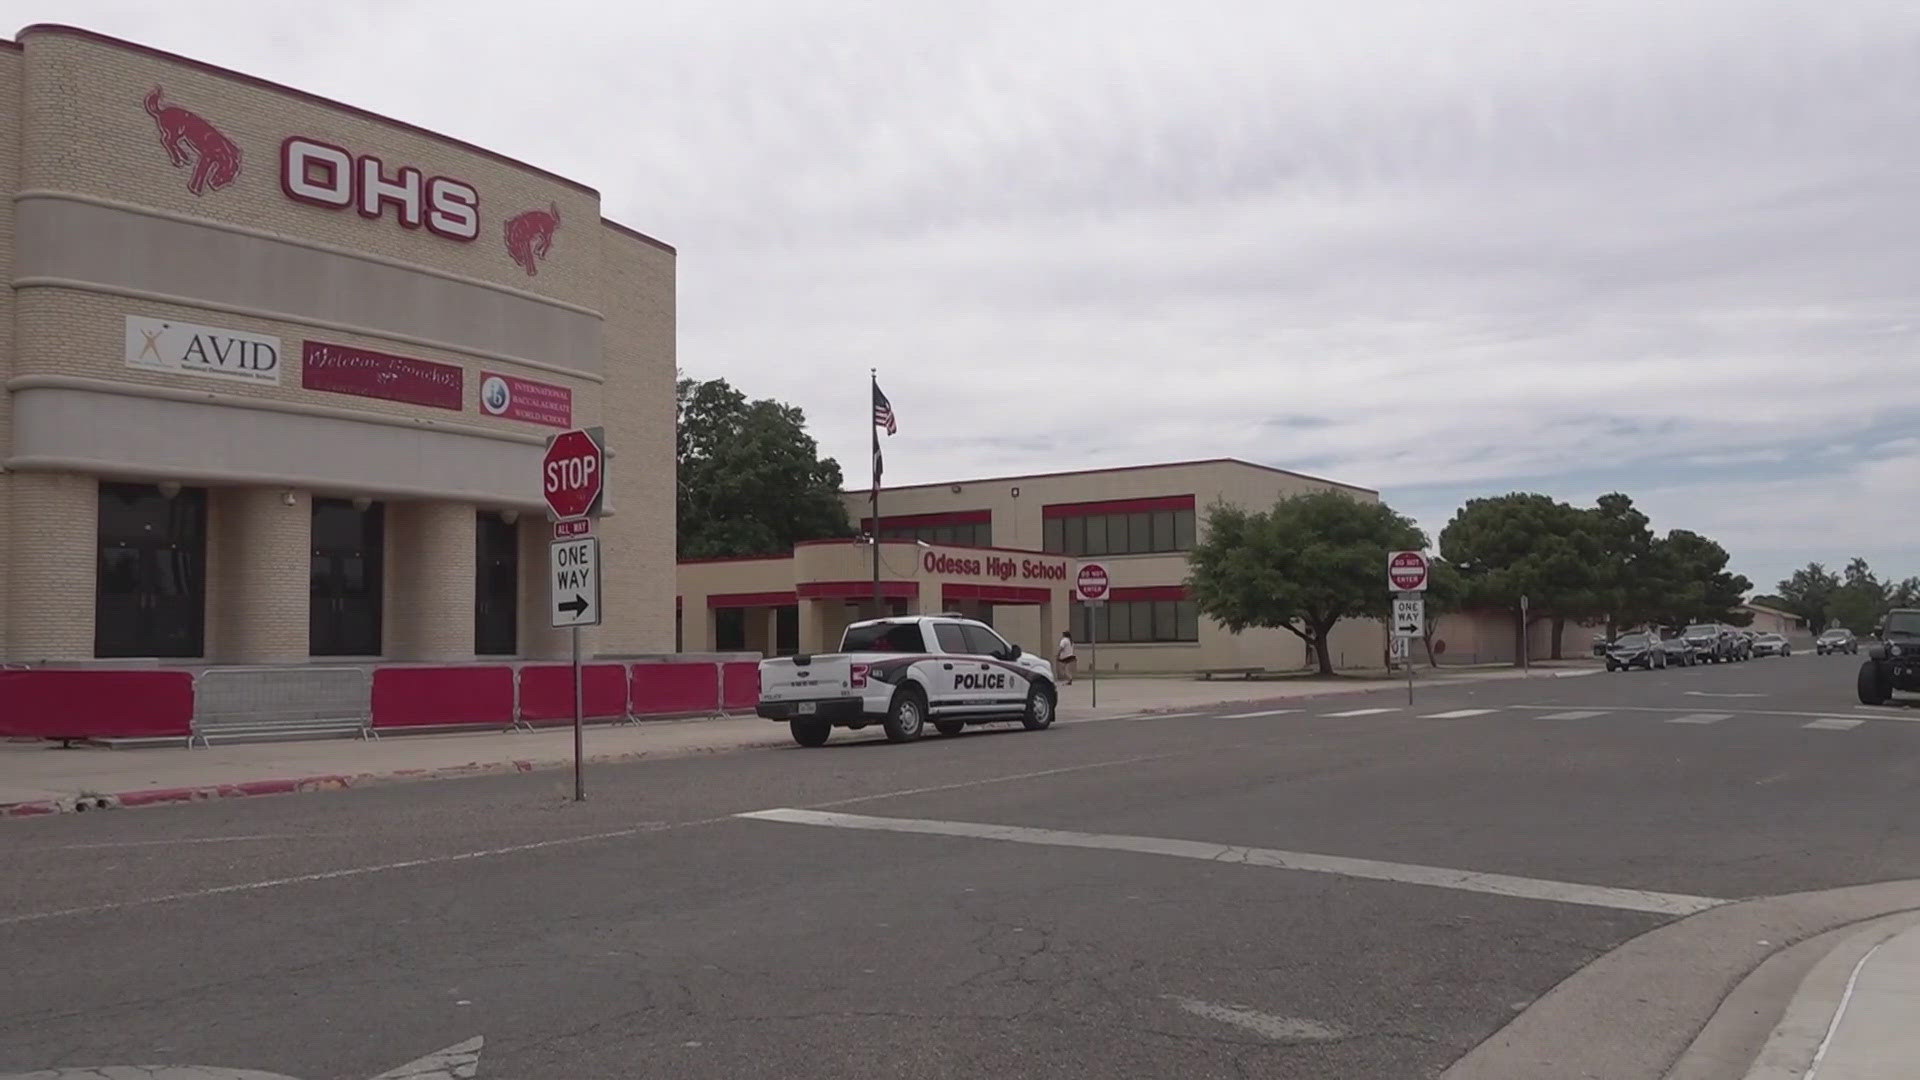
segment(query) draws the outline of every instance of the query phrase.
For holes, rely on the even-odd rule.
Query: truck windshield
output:
[[[912,654],[925,652],[921,629],[918,623],[877,623],[868,625],[848,627],[843,637],[842,652]]]
[[[1886,619],[1884,633],[1890,636],[1895,635],[1911,637],[1920,636],[1920,611],[1902,611],[1891,613]]]

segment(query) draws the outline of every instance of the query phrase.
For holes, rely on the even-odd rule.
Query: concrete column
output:
[[[206,654],[211,662],[226,664],[304,663],[309,655],[310,568],[312,509],[310,494],[274,488],[214,488],[208,494]]]
[[[445,502],[398,502],[387,505],[389,605],[386,618],[386,654],[394,659],[424,661],[462,661],[474,659],[475,579],[477,563],[476,510],[472,504]]]
[[[93,659],[98,511],[98,484],[96,478],[81,474],[22,472],[10,476],[6,573],[8,580],[6,658],[13,661]]]
[[[569,659],[570,641],[568,630],[551,628],[549,610],[551,583],[549,547],[553,537],[553,527],[543,513],[524,513],[519,520],[519,540],[521,567],[520,621],[518,638],[521,657],[532,659]],[[583,653],[591,647],[583,634]]]

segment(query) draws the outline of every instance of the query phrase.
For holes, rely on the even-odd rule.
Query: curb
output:
[[[350,774],[324,774],[288,779],[268,779],[171,788],[143,789],[108,794],[82,794],[50,799],[0,804],[0,818],[25,818],[104,810],[125,809],[236,798],[339,790],[402,782],[523,773],[572,767],[572,758],[562,759],[520,759],[496,762],[471,762],[463,765]],[[650,758],[664,759],[783,745],[784,739],[668,751],[642,751],[586,757],[585,764],[611,764]]]

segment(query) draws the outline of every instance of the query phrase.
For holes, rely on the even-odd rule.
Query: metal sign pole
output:
[[[1097,624],[1097,615],[1098,605],[1088,605],[1089,617],[1088,631],[1090,652],[1091,707],[1098,708]]]
[[[580,636],[581,632],[577,625],[571,629],[574,712],[573,742],[574,746],[574,802],[584,801],[584,791],[582,766],[583,752],[583,688]]]

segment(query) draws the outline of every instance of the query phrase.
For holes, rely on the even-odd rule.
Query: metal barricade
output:
[[[196,675],[193,732],[188,745],[210,746],[213,739],[310,738],[356,736],[363,739],[379,737],[372,727],[372,674],[364,666],[296,666],[274,667],[212,667]]]

